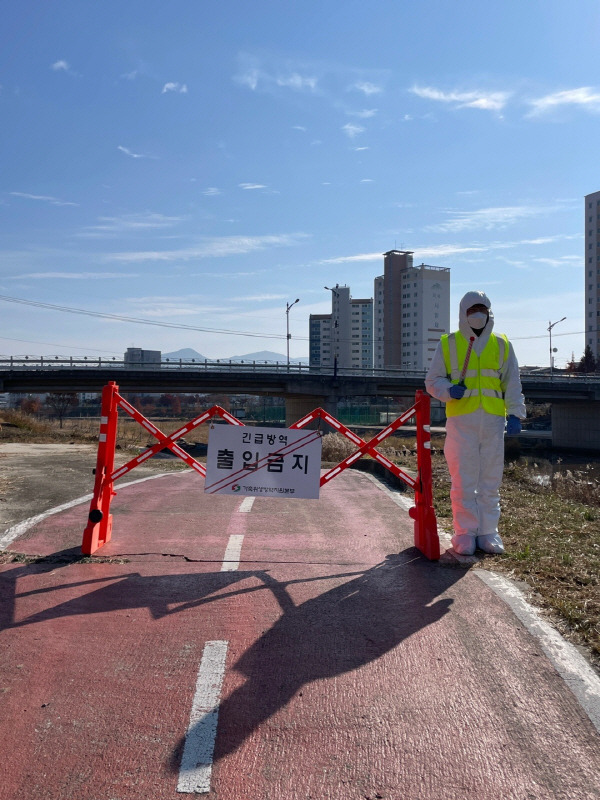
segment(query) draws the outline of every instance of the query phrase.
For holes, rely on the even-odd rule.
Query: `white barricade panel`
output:
[[[315,499],[319,498],[322,439],[320,431],[283,428],[237,427],[226,425],[210,425],[206,468],[205,493],[235,494],[252,496]]]

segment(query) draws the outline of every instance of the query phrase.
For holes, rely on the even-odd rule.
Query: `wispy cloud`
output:
[[[451,219],[436,225],[428,226],[426,230],[441,232],[459,232],[467,230],[482,229],[490,230],[496,228],[503,228],[521,220],[557,211],[558,207],[527,205],[519,206],[493,207],[467,211],[447,211]]]
[[[151,230],[171,228],[184,221],[186,217],[174,217],[152,212],[124,215],[120,217],[100,217],[96,225],[88,227],[79,236],[121,235],[126,233],[147,232]]]
[[[278,86],[291,88],[298,91],[307,89],[313,92],[317,87],[318,81],[316,77],[310,76],[303,76],[297,73],[293,73],[285,76],[280,76],[275,79]]]
[[[44,202],[60,206],[77,206],[80,204],[73,202],[65,201],[55,197],[42,195],[37,195],[20,192],[10,192],[11,197],[12,196],[30,200]]]
[[[172,92],[177,93],[184,94],[188,93],[188,88],[186,84],[181,84],[177,82],[168,82],[164,84],[161,94]]]
[[[555,242],[582,238],[579,234],[559,234],[555,236],[536,239],[530,239],[515,241],[498,241],[487,243],[464,244],[460,243],[451,243],[435,245],[414,246],[415,259],[430,259],[451,257],[472,254],[480,254],[502,250],[508,250],[514,248],[522,248],[530,245],[535,246],[544,245]],[[383,262],[383,255],[380,251],[325,259],[318,263],[325,264],[332,264],[370,262]],[[561,257],[561,263],[577,265],[581,260],[579,255]],[[532,258],[531,261],[546,261],[542,258]]]
[[[280,235],[250,236],[240,236],[224,237],[205,240],[194,246],[172,250],[138,251],[114,253],[106,256],[107,261],[125,262],[164,261],[184,261],[212,257],[222,257],[245,254],[269,248],[274,248],[294,246],[299,244],[307,238],[307,234],[282,234]]]
[[[140,274],[134,273],[110,272],[83,272],[79,273],[59,272],[33,272],[6,277],[10,280],[33,279],[43,279],[86,280],[121,279],[124,278],[138,278]]]
[[[582,258],[578,255],[567,255],[555,258],[537,258],[533,259],[534,262],[550,266],[555,268],[566,267],[573,267],[580,268],[582,265]]]
[[[208,187],[207,189],[202,192],[206,196],[216,196],[222,194],[221,190],[215,187]]]
[[[353,139],[357,136],[365,131],[365,128],[359,125],[348,123],[341,128],[347,136],[351,139]]]
[[[466,91],[453,91],[445,92],[436,88],[415,85],[409,91],[421,98],[449,104],[457,108],[473,108],[498,112],[502,110],[512,95],[512,92],[478,90]]]
[[[600,90],[590,87],[582,87],[574,89],[561,91],[549,94],[537,99],[530,101],[531,109],[529,116],[539,116],[563,106],[573,106],[594,112],[600,112]]]
[[[482,253],[491,248],[486,245],[472,245],[450,244],[443,244],[443,245],[419,247],[415,249],[415,253],[419,259],[428,259],[448,257],[473,253]]]
[[[254,270],[248,271],[225,272],[221,271],[215,272],[208,272],[204,271],[195,273],[190,273],[190,277],[214,278],[219,280],[236,279],[243,277],[252,277],[265,274],[268,269],[262,268]]]
[[[374,95],[383,93],[383,88],[378,85],[368,81],[358,81],[349,87],[350,90],[355,90],[361,92],[367,96],[371,96]]]
[[[347,110],[346,113],[349,116],[355,117],[361,119],[367,119],[372,118],[378,113],[378,109],[366,109],[362,110],[355,111],[351,110]]]
[[[251,68],[235,76],[234,80],[243,86],[246,86],[253,91],[257,90],[261,72],[256,68]]]
[[[344,256],[326,259],[325,259],[318,263],[327,264],[349,263],[358,262],[365,262],[382,261],[383,256],[381,252],[372,253],[360,254],[348,256]]]
[[[269,71],[258,66],[251,65],[244,68],[234,77],[234,81],[254,91],[273,91],[279,88],[284,89],[290,89],[297,92],[315,92],[318,88],[318,78],[313,74],[302,74],[297,70],[293,70],[282,68]]]
[[[240,183],[238,186],[244,190],[258,190],[265,189],[268,187],[265,185],[254,183]]]
[[[278,300],[282,300],[286,299],[287,295],[285,294],[258,294],[249,296],[244,295],[230,298],[232,302],[244,302],[248,301],[255,302],[261,302]]]
[[[473,252],[482,252],[487,249],[487,246],[482,246],[446,244],[446,245],[431,246],[421,247],[415,250],[416,255],[419,259],[424,258],[440,257]],[[380,252],[369,253],[337,257],[324,260],[319,263],[328,264],[351,263],[360,262],[376,262],[383,263],[383,254]]]
[[[78,72],[74,71],[66,60],[60,60],[55,61],[51,65],[51,69],[56,72],[63,72],[72,76],[78,77]]]
[[[136,153],[127,148],[123,146],[119,145],[117,149],[122,152],[126,155],[132,158],[137,159],[154,159],[157,157],[150,155],[146,154]]]
[[[165,317],[170,318],[174,317],[203,315],[207,313],[212,313],[214,309],[210,305],[203,303],[199,303],[188,297],[176,297],[166,298],[163,296],[156,297],[150,296],[144,297],[132,297],[126,299],[126,307],[136,313],[142,313],[146,317]]]

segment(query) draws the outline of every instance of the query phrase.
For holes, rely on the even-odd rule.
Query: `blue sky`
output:
[[[0,301],[0,354],[121,355],[129,345],[167,352],[190,346],[211,359],[268,349],[285,354],[286,304],[300,298],[289,314],[292,358],[308,355],[308,315],[330,311],[330,295],[322,286],[347,283],[354,297],[372,297],[374,277],[383,272],[382,252],[393,248],[414,250],[416,261],[451,268],[451,321],[456,324],[460,297],[470,289],[484,289],[492,300],[497,329],[512,337],[520,364],[549,364],[547,323],[568,317],[553,329],[557,367],[584,351],[584,195],[600,190],[597,144],[600,139],[600,4],[595,0],[506,0],[502,3],[309,0],[284,2],[111,0],[45,3],[24,1],[5,5],[0,36],[0,295],[28,302]],[[138,324],[122,318],[143,319],[160,325]],[[87,316],[46,306],[92,312]]]

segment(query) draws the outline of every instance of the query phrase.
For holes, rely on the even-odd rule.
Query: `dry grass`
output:
[[[99,418],[65,418],[62,430],[56,420],[39,420],[17,411],[3,410],[0,414],[0,443],[7,442],[66,443],[72,442],[93,444],[98,441],[99,425]],[[154,437],[130,417],[122,414],[118,418],[117,439],[117,448],[122,449],[133,449],[156,443]],[[153,423],[164,433],[169,435],[181,427],[188,420],[154,418]],[[209,430],[208,425],[200,425],[190,436],[186,436],[186,441],[207,443]]]
[[[530,588],[532,601],[552,615],[564,635],[585,648],[596,666],[600,668],[600,483],[591,481],[585,470],[564,473],[541,486],[534,469],[513,462],[507,463],[501,493],[502,511],[500,531],[506,546],[505,555],[483,558],[479,566],[503,572],[514,579],[525,581]],[[65,420],[63,431],[53,422],[38,423],[25,415],[4,411],[0,423],[0,442],[28,441],[33,442],[97,442],[98,420]],[[449,474],[442,453],[443,437],[433,437],[434,504],[440,526],[448,531],[452,529]],[[387,438],[378,449],[387,456],[408,469],[416,469],[415,438],[402,434]],[[125,417],[119,421],[118,446],[122,450],[134,449],[153,443],[153,437],[136,423]],[[327,434],[323,440],[323,461],[337,463],[355,450],[355,446],[338,434]],[[152,420],[168,435],[184,424],[180,420]],[[186,442],[208,442],[209,427],[202,424]]]

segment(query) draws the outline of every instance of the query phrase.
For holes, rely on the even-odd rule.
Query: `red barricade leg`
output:
[[[417,391],[416,396],[416,422],[417,434],[418,484],[415,490],[415,505],[409,512],[414,521],[414,544],[429,560],[437,560],[440,556],[440,546],[435,513],[433,506],[430,422],[430,398],[425,392]]]
[[[114,470],[114,463],[118,418],[117,399],[118,387],[115,382],[111,382],[104,387],[102,394],[101,421],[93,497],[90,506],[88,522],[83,534],[82,551],[83,555],[90,555],[110,540],[112,528],[112,516],[110,512],[110,505],[112,498],[115,494],[111,477]]]

